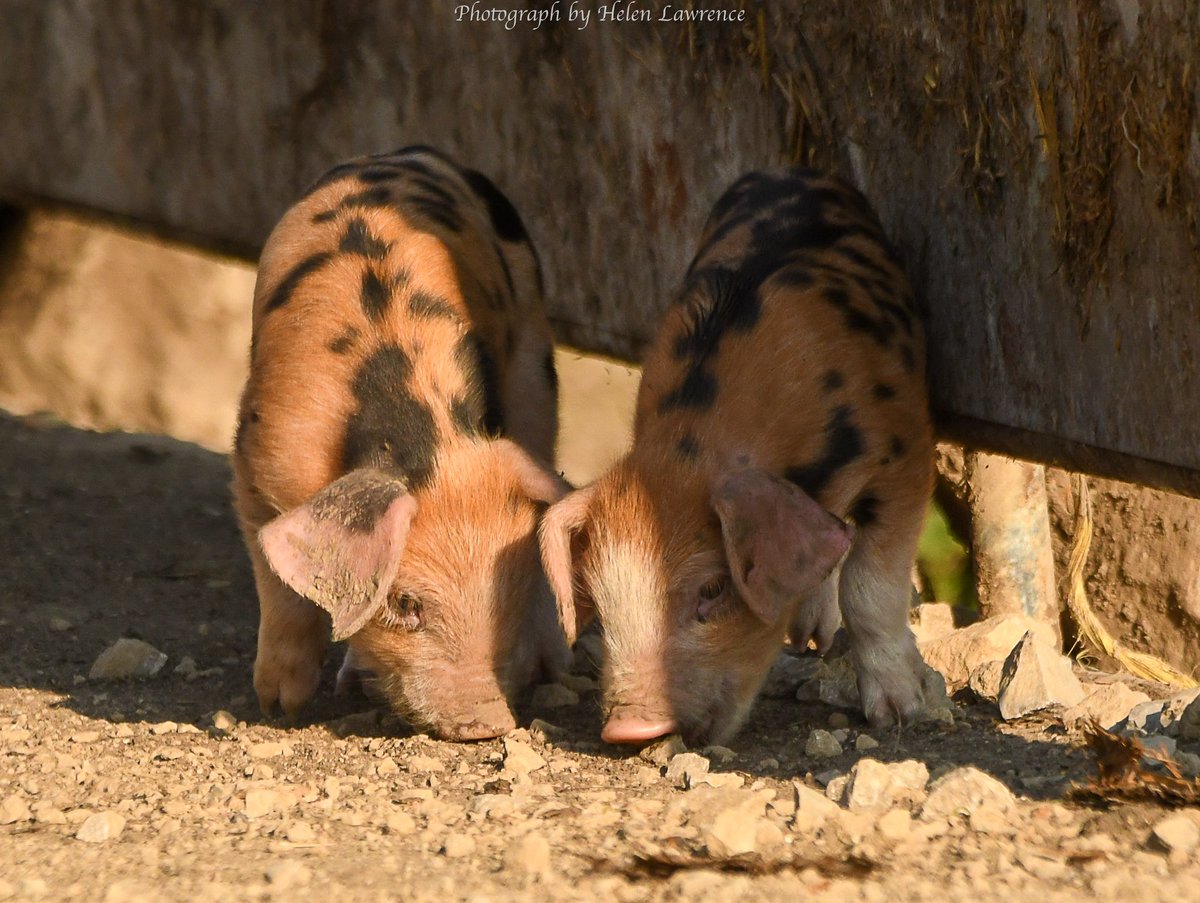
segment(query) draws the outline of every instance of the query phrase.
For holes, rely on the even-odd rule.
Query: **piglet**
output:
[[[603,477],[552,506],[541,525],[542,556],[569,639],[594,614],[603,627],[604,740],[637,744],[677,730],[692,742],[722,742],[737,731],[789,631],[795,644],[827,648],[842,616],[846,625],[864,711],[874,725],[912,716],[923,706],[923,664],[907,626],[911,566],[932,483],[932,435],[925,388],[923,339],[909,284],[866,199],[846,182],[808,170],[783,170],[747,174],[722,195],[706,224],[700,247],[645,359],[631,451]]]
[[[541,512],[569,488],[550,468],[557,431],[557,387],[538,259],[516,209],[489,179],[428,148],[414,147],[344,163],[327,173],[282,217],[263,248],[254,300],[250,374],[243,394],[233,460],[235,505],[256,577],[261,616],[253,681],[264,713],[278,703],[292,716],[315,694],[329,638],[350,643],[339,684],[362,671],[373,676],[373,686],[414,725],[445,738],[465,740],[495,736],[514,727],[513,694],[541,673],[559,670],[567,655],[537,552],[536,528]]]

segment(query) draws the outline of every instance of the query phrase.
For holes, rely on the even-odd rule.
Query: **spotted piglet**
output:
[[[717,203],[704,230],[699,250],[644,362],[632,450],[598,481],[551,506],[540,531],[543,557],[569,639],[594,613],[604,627],[604,739],[635,744],[678,730],[693,742],[721,742],[738,730],[789,629],[795,643],[827,647],[842,615],[849,635],[864,711],[875,725],[914,715],[923,706],[923,664],[906,623],[911,566],[932,482],[932,441],[925,386],[923,340],[909,285],[866,200],[845,182],[804,169],[752,173],[737,181]]]
[[[516,209],[487,178],[428,148],[416,147],[341,164],[322,177],[276,226],[263,249],[254,301],[250,375],[242,399],[233,465],[235,504],[253,564],[261,609],[254,682],[261,706],[295,714],[316,691],[329,637],[350,642],[340,681],[362,671],[373,675],[374,685],[414,725],[453,740],[496,736],[514,727],[512,695],[540,672],[558,671],[567,656],[537,552],[536,525],[544,506],[561,498],[567,487],[546,465],[553,457],[557,423],[552,337],[543,309],[540,265]]]

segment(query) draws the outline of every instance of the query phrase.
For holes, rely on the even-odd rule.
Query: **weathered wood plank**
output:
[[[831,165],[863,185],[907,260],[929,309],[932,390],[947,429],[985,444],[1200,493],[1200,418],[1189,416],[1200,395],[1200,342],[1197,90],[1200,8],[1186,0],[1141,4],[1131,0],[1001,0],[981,4],[896,0],[884,6],[836,0],[770,6],[739,0],[707,6],[747,11],[743,26],[597,21],[602,3],[584,0],[591,23],[550,22],[539,28],[457,20],[450,2],[64,0],[4,0],[0,49],[0,195],[81,204],[253,255],[275,219],[303,185],[340,157],[419,141],[443,146],[497,178],[525,214],[546,264],[560,339],[592,349],[634,357],[681,275],[707,208],[730,180],[749,167],[791,160]]]

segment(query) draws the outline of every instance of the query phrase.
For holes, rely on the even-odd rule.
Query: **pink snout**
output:
[[[675,721],[668,719],[649,719],[616,713],[608,719],[602,731],[601,737],[605,742],[615,744],[643,744],[675,732],[677,728]]]

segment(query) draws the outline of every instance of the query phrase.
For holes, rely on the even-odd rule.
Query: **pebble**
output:
[[[276,757],[290,755],[291,749],[282,742],[274,741],[254,743],[248,747],[247,751],[251,758],[258,759],[266,759]]]
[[[232,733],[237,729],[238,723],[237,719],[230,712],[223,710],[219,710],[212,715],[212,725],[219,731],[226,733]]]
[[[307,822],[290,822],[282,831],[283,836],[290,842],[301,844],[306,844],[314,842],[316,838],[316,833],[313,827]]]
[[[666,776],[675,786],[684,789],[688,789],[696,783],[698,778],[709,773],[710,763],[708,759],[698,754],[690,752],[684,752],[674,756],[667,765]]]
[[[577,692],[559,683],[553,683],[539,685],[533,689],[530,699],[530,704],[536,708],[560,708],[578,705],[580,699]]]
[[[830,729],[833,730],[845,729],[849,727],[850,719],[844,712],[834,712],[829,715],[827,723]]]
[[[831,758],[842,754],[843,750],[842,746],[829,730],[815,729],[810,733],[805,745],[805,755],[811,758]]]
[[[1151,840],[1165,851],[1171,853],[1190,854],[1200,843],[1200,827],[1190,816],[1181,813],[1164,818],[1154,824],[1151,833]]]
[[[69,620],[60,616],[53,616],[48,621],[48,627],[51,632],[65,632],[70,630],[74,627]]]
[[[386,777],[398,774],[400,770],[398,763],[390,756],[386,756],[375,765],[375,772],[377,776]]]
[[[680,736],[676,734],[672,734],[661,740],[642,749],[639,753],[639,758],[652,764],[664,767],[677,755],[686,751],[687,747]]]
[[[149,734],[157,736],[177,732],[179,727],[178,723],[171,721],[165,721],[154,724],[149,727]]]
[[[825,823],[829,818],[836,818],[842,813],[840,807],[819,791],[798,782],[793,782],[794,814],[792,818],[792,827],[797,831],[806,832]]]
[[[879,742],[869,735],[865,734],[860,734],[856,737],[855,744],[856,751],[867,751],[875,749],[881,746]]]
[[[937,779],[929,786],[927,798],[921,808],[920,816],[923,821],[943,820],[952,818],[957,815],[969,815],[984,805],[990,805],[1002,812],[1007,812],[1015,806],[1016,799],[1005,785],[993,777],[971,766],[956,768]]]
[[[502,741],[504,752],[504,766],[506,770],[516,775],[526,775],[545,767],[547,761],[527,744],[519,740],[506,737]]]
[[[729,772],[710,772],[689,777],[689,789],[702,785],[721,788],[730,787],[740,787],[744,786],[745,781],[742,775]]]
[[[506,870],[544,877],[550,875],[551,863],[551,848],[546,838],[538,833],[532,832],[512,842],[505,851],[504,862]]]
[[[399,836],[407,836],[415,833],[417,829],[416,821],[409,813],[398,810],[390,812],[387,816],[385,823],[388,834]]]
[[[93,663],[88,676],[90,680],[115,680],[152,677],[161,671],[167,660],[167,655],[145,642],[137,639],[121,638],[103,651]]]
[[[900,804],[917,804],[923,800],[929,776],[925,763],[914,760],[886,764],[870,758],[862,758],[849,770],[841,802],[852,811],[892,808]]]
[[[462,834],[453,834],[446,838],[443,847],[443,852],[446,857],[452,859],[461,859],[471,856],[476,850],[476,841],[471,836]]]
[[[1014,720],[1032,712],[1055,705],[1073,706],[1084,700],[1084,691],[1073,671],[1070,660],[1056,651],[1032,631],[1027,632],[1005,660],[997,701],[1004,720]]]
[[[1062,715],[1063,722],[1069,729],[1079,729],[1091,719],[1095,719],[1104,729],[1110,730],[1126,718],[1134,708],[1149,701],[1147,694],[1132,689],[1119,681],[1102,685],[1079,703],[1066,709]]]
[[[302,887],[310,883],[312,876],[310,869],[301,862],[294,860],[282,860],[268,864],[264,869],[263,875],[266,881],[274,887],[282,889]]]
[[[5,798],[0,805],[0,825],[7,825],[32,820],[33,814],[24,799],[18,794],[14,793]]]
[[[912,824],[913,820],[909,812],[903,809],[892,809],[877,820],[877,829],[884,838],[894,842],[902,840],[908,837],[912,830]]]
[[[126,824],[126,818],[117,812],[106,811],[93,814],[85,819],[74,836],[79,840],[90,843],[102,843],[117,837],[122,833]]]
[[[1052,631],[1046,626],[1023,615],[1004,615],[987,619],[957,630],[941,638],[920,644],[920,650],[925,660],[945,677],[949,684],[960,686],[967,682],[972,671],[987,662],[1005,659],[1026,633],[1032,631],[1044,634],[1048,643],[1052,640]]]
[[[260,818],[273,812],[280,805],[280,794],[275,790],[264,788],[253,788],[246,791],[244,813],[247,818],[252,819]]]
[[[434,757],[419,754],[415,754],[407,757],[407,766],[410,773],[422,774],[433,773],[441,773],[445,771],[445,765],[441,760]]]

